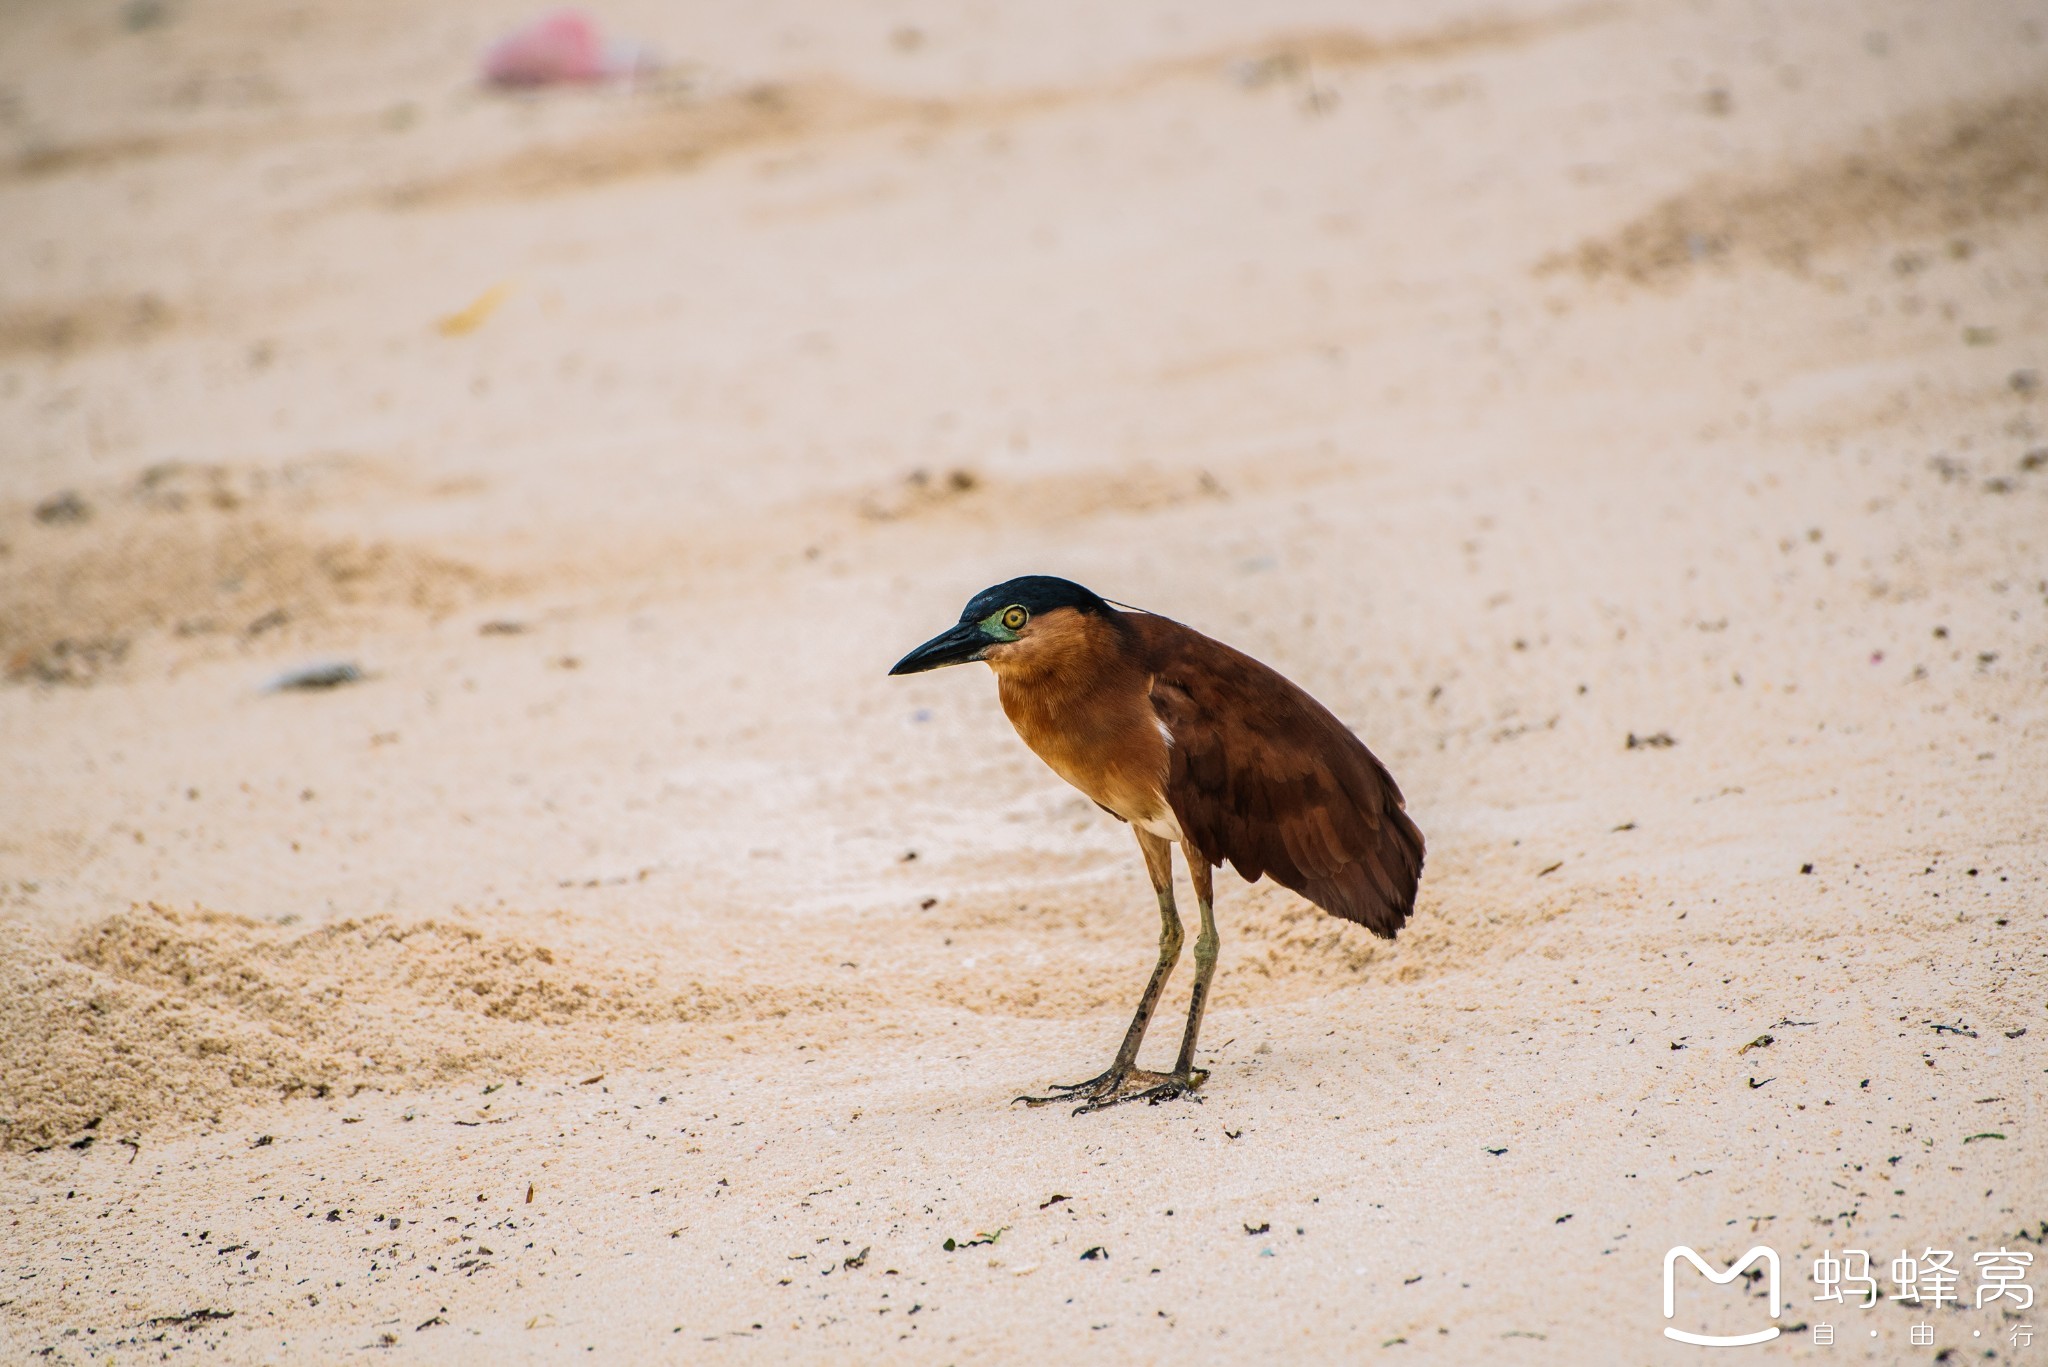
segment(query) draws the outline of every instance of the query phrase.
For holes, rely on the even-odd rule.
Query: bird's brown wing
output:
[[[1250,882],[1266,875],[1330,912],[1391,940],[1412,911],[1424,855],[1424,838],[1406,813],[1400,791],[1386,769],[1344,724],[1301,689],[1262,663],[1168,619],[1147,616],[1132,619],[1149,647],[1152,705],[1171,737],[1167,797],[1188,843],[1212,864],[1230,863]]]

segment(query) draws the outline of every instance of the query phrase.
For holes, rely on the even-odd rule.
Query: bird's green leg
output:
[[[1207,1072],[1193,1068],[1196,1045],[1219,952],[1220,941],[1214,918],[1212,870],[1201,854],[1196,853],[1188,861],[1199,907],[1200,927],[1194,949],[1196,974],[1192,989],[1189,1013],[1173,1077],[1190,1091],[1206,1078]]]
[[[1129,1067],[1116,1082],[1092,1094],[1076,1114],[1133,1101],[1155,1103],[1192,1094],[1208,1077],[1207,1071],[1193,1068],[1194,1053],[1218,955],[1220,940],[1213,916],[1213,871],[1198,852],[1188,860],[1199,908],[1201,925],[1195,944],[1196,973],[1183,1040],[1174,1070],[1167,1075]]]
[[[1135,830],[1156,892],[1161,918],[1158,959],[1124,1039],[1110,1068],[1096,1077],[1077,1084],[1052,1084],[1053,1095],[1017,1098],[1030,1106],[1080,1100],[1076,1114],[1133,1099],[1140,1094],[1136,1089],[1125,1095],[1127,1087],[1155,1088],[1167,1081],[1166,1076],[1137,1069],[1134,1062],[1166,983],[1176,963],[1185,939],[1173,893],[1171,843],[1142,829]]]

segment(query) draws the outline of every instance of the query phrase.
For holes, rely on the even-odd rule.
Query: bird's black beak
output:
[[[989,646],[995,643],[974,622],[962,622],[913,650],[891,668],[889,675],[905,675],[978,660]]]

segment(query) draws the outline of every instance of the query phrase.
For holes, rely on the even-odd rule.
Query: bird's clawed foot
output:
[[[1183,1096],[1193,1097],[1196,1090],[1208,1076],[1206,1069],[1190,1069],[1184,1073],[1162,1073],[1130,1067],[1114,1068],[1097,1077],[1077,1084],[1052,1084],[1052,1096],[1021,1096],[1015,1099],[1033,1107],[1058,1103],[1079,1102],[1072,1114],[1079,1115],[1129,1102],[1144,1101],[1153,1104]]]

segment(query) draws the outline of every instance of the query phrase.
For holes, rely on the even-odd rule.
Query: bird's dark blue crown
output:
[[[1070,607],[1086,613],[1109,615],[1113,609],[1104,599],[1085,587],[1066,579],[1050,576],[1034,575],[1015,578],[982,591],[970,600],[959,619],[964,623],[980,621],[1011,605],[1019,605],[1035,616],[1059,608]]]

